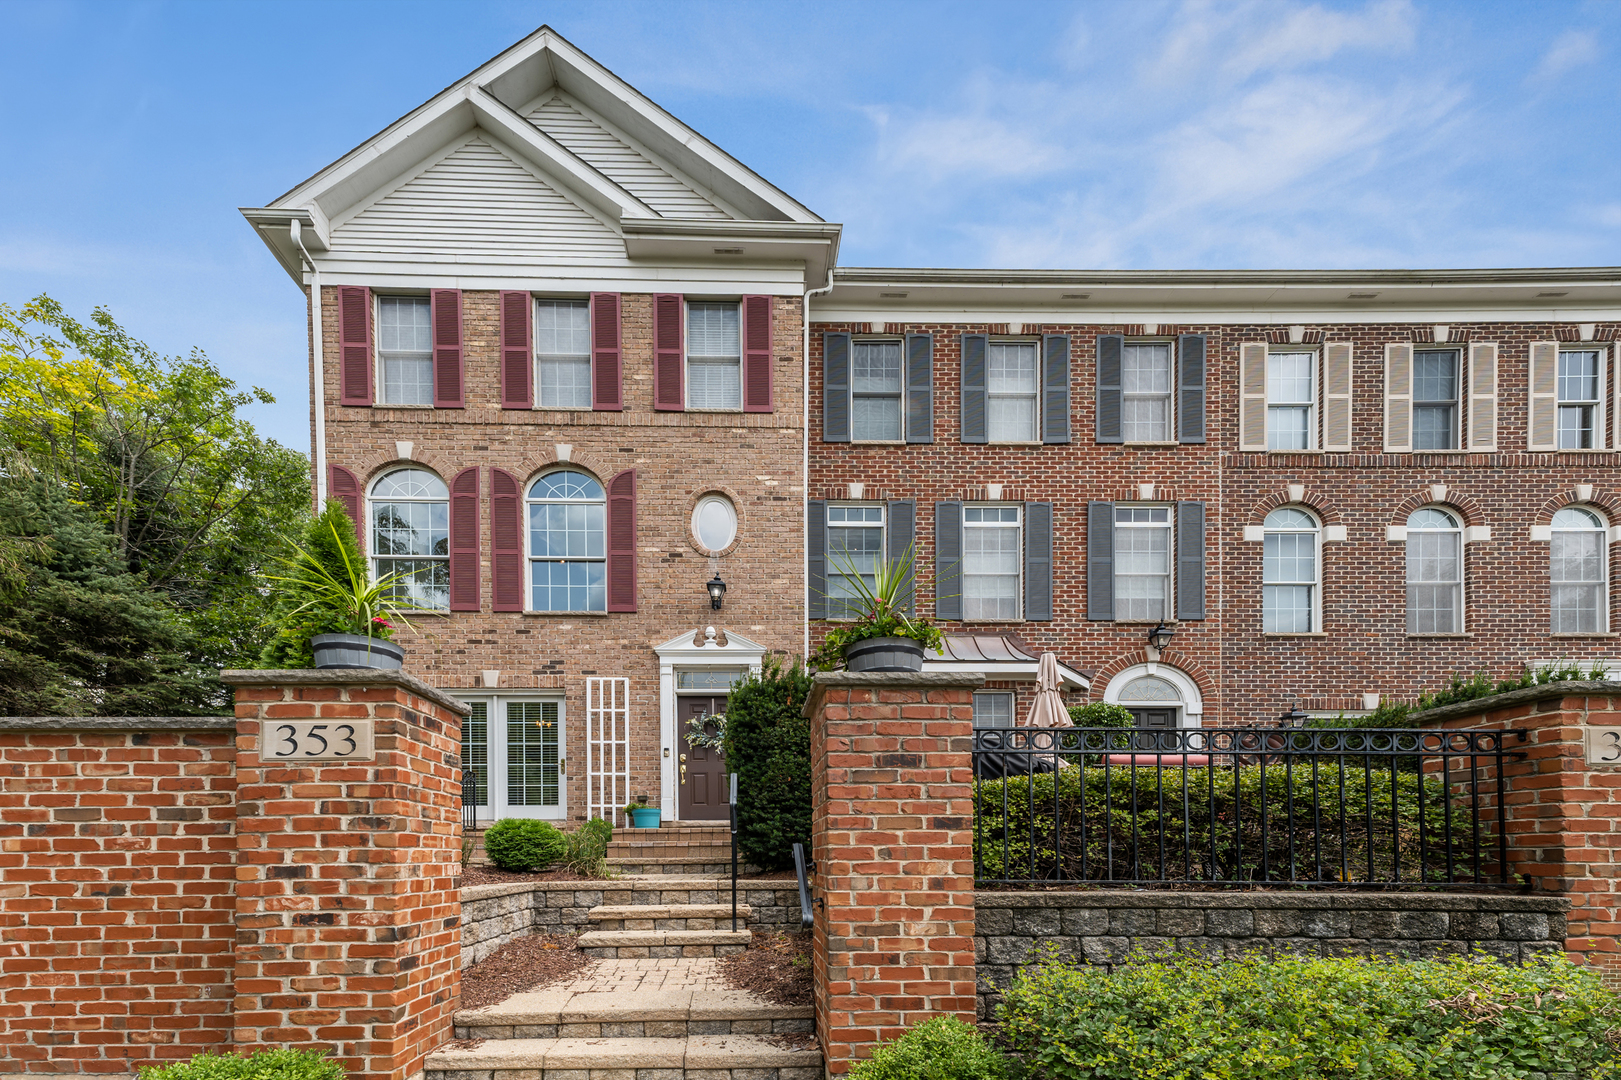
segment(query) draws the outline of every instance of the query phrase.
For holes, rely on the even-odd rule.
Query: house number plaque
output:
[[[374,759],[373,721],[369,719],[339,720],[267,720],[261,724],[259,756],[262,763]]]
[[[1596,766],[1621,766],[1621,727],[1599,727],[1585,727],[1586,764]]]

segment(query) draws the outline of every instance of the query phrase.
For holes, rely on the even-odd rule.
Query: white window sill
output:
[[[742,407],[706,408],[696,407],[688,405],[683,411],[695,413],[738,414],[744,413]]]
[[[1323,454],[1325,451],[1315,448],[1283,449],[1269,449],[1264,452],[1270,455],[1312,455]]]
[[[1153,441],[1128,441],[1116,444],[1128,448],[1169,448],[1184,445],[1175,440],[1155,440]]]
[[[1265,638],[1326,638],[1330,636],[1327,632],[1322,632],[1263,632],[1262,636]]]
[[[536,404],[531,407],[531,411],[581,412],[586,412],[597,411],[591,406],[573,406],[542,404]]]
[[[1553,452],[1567,454],[1592,453],[1615,453],[1614,449],[1610,448],[1559,448]]]
[[[606,617],[609,613],[605,611],[541,611],[525,610],[522,614],[526,616],[545,617],[555,616],[560,617]]]
[[[1476,636],[1468,632],[1463,633],[1409,633],[1404,636],[1410,640],[1420,639],[1429,640],[1471,640]]]
[[[904,439],[890,440],[850,439],[848,445],[867,446],[901,446],[908,445]]]
[[[1040,447],[1046,444],[1039,440],[988,440],[983,444],[964,444],[968,445],[979,445],[1009,447]]]
[[[960,623],[967,625],[979,626],[1020,625],[1024,624],[1028,621],[1020,617],[1011,619],[967,619],[945,620],[949,622]]]
[[[1621,634],[1609,632],[1598,632],[1594,633],[1553,633],[1549,635],[1552,639],[1567,640],[1594,639],[1607,639],[1621,637]]]
[[[1140,627],[1154,627],[1163,624],[1172,629],[1181,627],[1182,623],[1177,621],[1151,620],[1110,620],[1117,626]]]
[[[433,410],[437,407],[431,403],[421,404],[389,403],[386,402],[376,402],[373,407],[380,408],[400,409],[413,410]]]

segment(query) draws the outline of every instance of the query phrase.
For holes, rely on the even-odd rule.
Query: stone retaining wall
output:
[[[1032,959],[1040,945],[1051,944],[1068,960],[1112,966],[1136,951],[1180,950],[1227,958],[1255,950],[1282,951],[1311,956],[1382,955],[1429,957],[1485,952],[1511,963],[1563,950],[1570,901],[1564,897],[1515,894],[1440,894],[1117,891],[1080,892],[981,892],[976,894],[975,951],[979,978],[978,1013],[985,1020],[1018,969]]]
[[[730,903],[730,880],[699,878],[690,883],[663,880],[546,881],[474,886],[462,889],[462,967],[478,961],[514,938],[538,932],[575,933],[590,929],[587,916],[591,909],[601,905]],[[798,930],[800,909],[795,881],[744,881],[738,883],[738,902],[752,907],[747,929]]]

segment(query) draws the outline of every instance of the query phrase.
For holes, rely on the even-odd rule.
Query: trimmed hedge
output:
[[[1027,968],[1016,978],[998,1009],[1002,1038],[1036,1075],[1051,1080],[1404,1080],[1591,1080],[1618,1075],[1621,1009],[1593,972],[1556,957],[1511,968],[1488,958],[1380,962],[1354,958],[1317,959],[1254,956],[1215,962],[1188,956],[1127,964],[1113,971],[1048,962]]]
[[[987,1043],[975,1027],[951,1016],[939,1016],[916,1025],[899,1038],[876,1047],[872,1058],[855,1064],[850,1074],[850,1080],[997,1080],[1014,1075],[1012,1062]]]
[[[506,818],[490,826],[484,835],[485,850],[492,862],[501,869],[512,871],[535,871],[544,870],[566,855],[568,848],[566,837],[557,827],[546,821],[521,818]]]
[[[738,773],[738,857],[767,871],[792,867],[792,843],[810,844],[811,780],[809,723],[800,713],[812,687],[813,675],[797,662],[786,669],[778,659],[768,657],[758,675],[750,675],[732,686],[726,708],[725,755],[729,769]]]
[[[185,1062],[161,1066],[142,1067],[138,1073],[139,1080],[344,1080],[347,1071],[340,1063],[329,1058],[328,1051],[280,1049],[258,1051],[250,1055],[200,1053]]]

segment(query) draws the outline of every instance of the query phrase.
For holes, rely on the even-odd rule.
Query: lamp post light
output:
[[[1292,709],[1278,718],[1279,726],[1286,728],[1303,728],[1311,715],[1301,708],[1297,701]]]
[[[1167,627],[1162,620],[1157,626],[1147,632],[1148,644],[1157,652],[1162,651],[1167,648],[1174,636],[1175,632],[1174,628]]]
[[[713,610],[720,610],[727,587],[717,570],[715,576],[707,583],[706,587]]]

